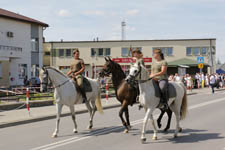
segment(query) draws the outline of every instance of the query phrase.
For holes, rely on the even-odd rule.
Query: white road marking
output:
[[[94,137],[92,136],[102,135],[100,134],[111,133],[109,132],[114,131],[125,128],[122,126],[117,126],[119,127],[115,127],[110,129],[104,129],[100,131],[93,132],[87,135],[88,136],[80,137],[81,138],[76,137],[65,140],[60,141],[46,145],[31,149],[32,150],[49,150],[65,145],[76,142],[90,138]],[[205,102],[192,106],[191,106],[188,108],[189,110],[198,108],[209,105],[215,103],[222,102],[220,101],[225,101],[225,98],[219,98],[221,99],[217,99],[212,101]],[[139,124],[143,122],[143,119],[139,119],[141,120],[138,120],[131,122],[131,125],[135,125]],[[153,116],[155,117],[157,115],[159,115],[157,114],[155,115]]]

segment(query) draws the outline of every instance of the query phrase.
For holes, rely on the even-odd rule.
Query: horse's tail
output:
[[[187,99],[187,94],[186,89],[184,85],[181,86],[184,88],[184,95],[182,101],[181,109],[180,113],[181,117],[181,120],[184,120],[186,117],[188,108]]]
[[[103,114],[103,110],[101,102],[101,91],[99,88],[98,93],[95,103],[96,106],[98,111],[99,111],[100,114]]]

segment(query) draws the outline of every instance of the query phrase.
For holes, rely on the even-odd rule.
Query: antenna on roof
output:
[[[121,30],[122,28],[121,33],[121,38],[122,40],[126,40],[126,32],[125,34],[126,30],[125,32],[126,26],[125,18],[121,23]]]

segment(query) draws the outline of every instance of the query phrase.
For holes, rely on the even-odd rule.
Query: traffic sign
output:
[[[204,57],[202,57],[198,56],[197,59],[197,64],[201,64],[202,63],[203,65],[204,61]]]
[[[201,69],[205,66],[203,65],[205,64],[201,63],[199,65],[198,63],[198,68]]]

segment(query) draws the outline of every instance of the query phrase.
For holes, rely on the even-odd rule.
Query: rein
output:
[[[64,85],[71,80],[69,79],[60,84],[56,86],[53,86],[53,88],[58,88]],[[51,82],[53,81],[51,79],[49,75],[48,77]],[[49,69],[51,69],[50,67]],[[47,71],[47,73],[48,73],[48,72]],[[46,84],[46,83],[45,82],[45,84]]]

